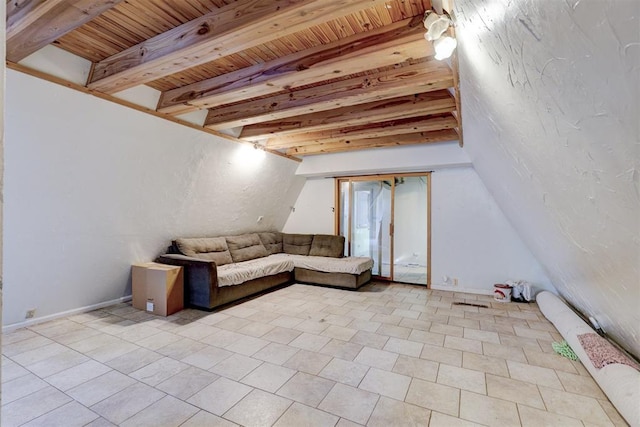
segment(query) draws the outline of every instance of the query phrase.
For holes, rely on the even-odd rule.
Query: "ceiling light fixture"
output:
[[[442,60],[450,57],[457,46],[457,41],[452,37],[444,35],[448,28],[453,24],[450,17],[446,14],[439,14],[432,10],[429,10],[424,13],[423,23],[426,30],[427,30],[424,36],[427,41],[432,41],[435,52],[434,58],[437,60]]]

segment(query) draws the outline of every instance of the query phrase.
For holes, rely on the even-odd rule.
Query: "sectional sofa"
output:
[[[184,267],[185,304],[195,308],[210,310],[233,301],[282,285],[294,282],[315,284],[350,289],[356,289],[371,280],[372,258],[354,257],[344,257],[344,237],[331,235],[293,234],[274,232],[261,232],[230,236],[176,239],[169,248],[168,253],[157,258],[156,262]]]

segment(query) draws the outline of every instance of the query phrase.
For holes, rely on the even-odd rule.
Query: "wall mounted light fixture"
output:
[[[452,24],[450,17],[446,14],[439,14],[431,10],[429,10],[424,13],[423,23],[427,31],[424,36],[427,41],[432,41],[435,52],[435,59],[440,60],[448,58],[451,56],[457,45],[457,40],[449,36],[444,35],[447,30]]]

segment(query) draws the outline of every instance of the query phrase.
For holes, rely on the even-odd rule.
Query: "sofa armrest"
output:
[[[157,257],[156,262],[171,265],[182,266],[184,270],[184,283],[185,303],[188,305],[209,309],[212,303],[212,299],[218,286],[217,273],[217,267],[215,262],[186,256],[178,254],[165,254]]]

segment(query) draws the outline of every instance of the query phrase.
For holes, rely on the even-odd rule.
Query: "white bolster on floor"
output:
[[[640,372],[630,366],[623,364],[609,364],[600,369],[595,368],[579,341],[578,335],[589,333],[594,333],[594,330],[590,327],[563,302],[555,295],[545,290],[536,296],[536,301],[540,309],[546,318],[551,321],[561,334],[606,395],[619,412],[631,426],[640,427]]]

